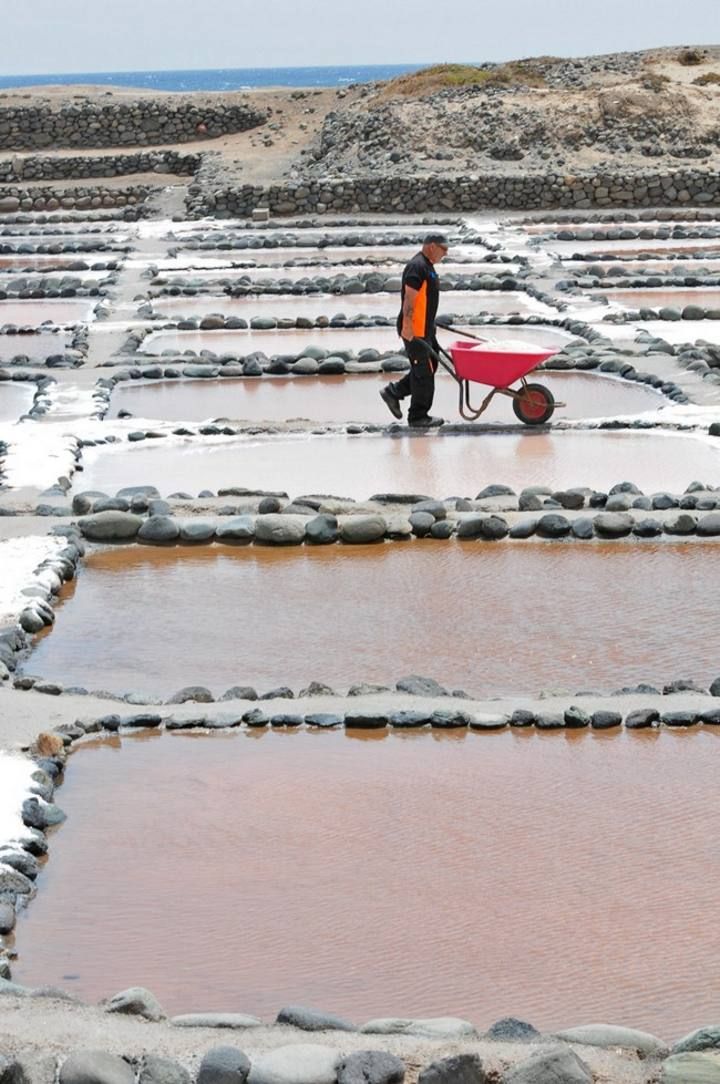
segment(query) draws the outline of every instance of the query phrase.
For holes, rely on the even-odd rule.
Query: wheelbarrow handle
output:
[[[453,360],[451,356],[439,343],[438,348],[436,352],[432,347],[427,347],[432,358],[441,366],[459,383],[461,383],[456,373]]]
[[[486,338],[482,338],[466,331],[457,328],[453,325],[449,324],[438,324],[436,326],[453,332],[464,337],[483,343],[489,342]]]

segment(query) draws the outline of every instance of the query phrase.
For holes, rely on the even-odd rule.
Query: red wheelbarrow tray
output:
[[[455,342],[449,347],[456,374],[459,379],[499,388],[506,388],[514,382],[532,371],[545,360],[559,352],[558,348],[544,349],[532,349],[513,351],[492,349],[492,344],[470,344],[466,342]]]

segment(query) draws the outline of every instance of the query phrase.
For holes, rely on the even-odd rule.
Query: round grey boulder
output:
[[[688,1052],[672,1056],[663,1063],[659,1080],[659,1084],[720,1084],[720,1060],[714,1056],[699,1052]]]
[[[263,1026],[260,1019],[250,1015],[234,1013],[195,1013],[191,1014],[185,1014],[171,1018],[170,1023],[173,1027],[188,1028],[210,1028],[239,1030]]]
[[[215,701],[211,691],[207,687],[197,686],[189,686],[183,688],[173,695],[167,702],[170,704],[181,704],[189,702],[202,703],[211,703]]]
[[[712,513],[699,517],[697,523],[697,534],[701,536],[707,537],[720,535],[720,512],[712,512]]]
[[[505,537],[509,532],[508,524],[502,517],[491,515],[479,515],[477,516],[470,516],[460,521],[457,528],[456,534],[459,539],[476,539],[495,540]]]
[[[86,1050],[69,1055],[61,1067],[59,1077],[59,1084],[134,1084],[134,1072],[130,1065],[120,1057],[101,1051]]]
[[[247,1056],[240,1050],[234,1047],[226,1046],[217,1046],[207,1051],[200,1064],[197,1079],[197,1084],[244,1084],[248,1077],[250,1070],[250,1062]]]
[[[418,675],[410,675],[400,679],[396,684],[397,691],[415,696],[442,697],[446,697],[449,695],[447,690],[434,679]]]
[[[80,518],[78,522],[79,527],[84,537],[92,541],[126,541],[136,537],[143,523],[142,518],[134,513],[115,511],[107,511]]]
[[[697,521],[694,516],[686,512],[682,512],[676,516],[671,517],[665,524],[665,532],[672,535],[687,535],[695,533],[697,525]]]
[[[619,1048],[634,1050],[644,1057],[666,1054],[668,1050],[667,1044],[650,1033],[620,1026],[603,1024],[590,1024],[567,1029],[556,1033],[556,1037],[566,1042],[599,1047],[604,1049]]]
[[[320,514],[307,522],[305,530],[306,540],[309,544],[320,545],[324,545],[331,544],[337,541],[339,534],[337,519],[334,515],[326,514]]]
[[[340,1059],[339,1053],[336,1049],[326,1046],[311,1044],[291,1044],[261,1054],[254,1058],[248,1084],[337,1084],[337,1066]],[[215,1084],[217,1083],[198,1079],[198,1084]],[[228,1080],[216,1084],[231,1084]]]
[[[673,1055],[682,1053],[699,1052],[710,1050],[720,1050],[720,1025],[714,1025],[698,1029],[678,1040],[673,1046],[671,1051]]]
[[[549,539],[565,537],[570,533],[571,527],[571,523],[566,517],[556,513],[549,513],[540,517],[537,523],[536,530],[537,534],[541,537]]]
[[[138,1084],[191,1084],[191,1077],[188,1071],[180,1064],[170,1059],[149,1053],[145,1058],[138,1079]]]
[[[660,713],[655,709],[636,709],[627,715],[624,726],[628,729],[644,729],[651,728],[659,723],[660,719]]]
[[[45,627],[46,623],[37,611],[31,608],[26,608],[21,613],[19,619],[19,623],[23,630],[30,634],[34,634],[40,631]]]
[[[0,935],[5,935],[12,932],[15,927],[16,921],[15,909],[11,903],[0,901]]]
[[[432,513],[420,511],[411,513],[409,520],[413,534],[417,537],[424,537],[429,534],[436,520]]]
[[[305,538],[305,523],[300,519],[280,514],[269,514],[258,518],[255,524],[255,535],[258,542],[273,545],[299,545]]]
[[[532,1025],[516,1018],[508,1017],[495,1022],[487,1031],[486,1038],[496,1041],[512,1041],[525,1042],[540,1039],[540,1032]]]
[[[227,522],[222,524],[217,527],[215,533],[217,540],[227,543],[249,543],[255,537],[255,525],[252,517],[248,515],[230,518]]]
[[[163,515],[151,516],[142,523],[137,536],[140,541],[155,544],[169,543],[178,540],[180,533],[180,527],[172,517]]]
[[[307,1031],[319,1031],[330,1030],[353,1031],[357,1030],[353,1024],[335,1015],[300,1006],[288,1006],[281,1009],[277,1014],[276,1023],[288,1025]]]
[[[604,512],[599,514],[595,517],[594,526],[596,535],[600,537],[611,538],[623,537],[629,535],[633,528],[634,522],[633,518],[630,514],[621,512]]]
[[[403,1084],[405,1076],[405,1065],[401,1059],[390,1053],[379,1051],[357,1051],[344,1058],[340,1063],[337,1070],[337,1084]]]
[[[566,1084],[593,1084],[593,1075],[588,1067],[575,1052],[566,1047],[557,1046],[540,1051],[510,1071],[504,1078],[504,1084]]]
[[[574,519],[571,524],[571,533],[573,537],[583,540],[590,540],[593,536],[593,522],[590,517],[582,516]]]
[[[591,721],[592,728],[598,730],[605,730],[620,727],[622,723],[622,713],[609,710],[598,710],[593,713]]]
[[[139,1016],[152,1021],[160,1021],[166,1016],[159,1002],[149,990],[141,987],[133,987],[122,991],[112,997],[105,1007],[106,1013],[120,1013]]]
[[[52,803],[40,803],[37,798],[30,798],[23,803],[22,810],[23,822],[29,827],[39,829],[43,831],[50,826],[62,823],[66,818],[65,813],[56,805]]]
[[[387,529],[386,521],[381,515],[369,515],[367,516],[352,516],[345,519],[340,528],[340,536],[343,542],[354,544],[361,544],[376,543],[383,540]]]
[[[418,1078],[418,1084],[488,1084],[488,1078],[484,1070],[481,1060],[477,1054],[459,1054],[434,1062],[421,1072]]]
[[[202,543],[210,541],[215,534],[215,528],[213,524],[205,521],[190,520],[185,522],[180,525],[180,540],[184,542],[195,543]]]

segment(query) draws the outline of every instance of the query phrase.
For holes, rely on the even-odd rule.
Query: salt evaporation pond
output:
[[[565,258],[562,262],[564,268],[570,273],[586,273],[591,268],[600,266],[607,273],[610,283],[619,270],[622,274],[618,278],[627,274],[646,273],[650,275],[662,272],[669,272],[677,276],[692,275],[716,275],[720,270],[720,260],[707,259],[689,260],[632,260],[628,259],[604,261],[577,261]]]
[[[18,356],[26,357],[31,361],[40,361],[51,355],[63,353],[70,345],[70,338],[67,334],[48,332],[27,334],[0,335],[0,364],[7,362]]]
[[[330,328],[299,330],[169,331],[154,332],[142,342],[143,353],[157,356],[166,351],[172,351],[178,355],[190,350],[198,354],[203,350],[209,350],[219,355],[225,353],[241,356],[260,350],[269,356],[276,354],[299,355],[309,344],[331,351],[374,349],[383,352],[402,350],[402,344],[394,326],[352,329]],[[561,348],[574,339],[571,335],[563,331],[537,326],[496,325],[486,328],[473,328],[471,333],[491,340],[511,338],[529,344]],[[440,331],[440,341],[447,346],[458,337],[449,332]]]
[[[4,324],[14,324],[18,326],[39,327],[42,323],[50,322],[55,325],[73,324],[86,321],[91,318],[97,298],[88,299],[0,301],[0,327]]]
[[[604,335],[616,342],[635,338],[638,331],[645,332],[654,338],[659,338],[673,345],[689,343],[693,344],[700,340],[716,345],[720,344],[720,321],[712,320],[646,320],[638,318],[629,323],[622,324],[604,323],[600,325]]]
[[[720,442],[675,434],[619,432],[520,432],[514,433],[485,433],[475,436],[296,436],[221,438],[200,441],[178,438],[140,444],[120,444],[83,449],[83,471],[75,474],[72,493],[93,489],[112,494],[124,486],[152,484],[164,494],[239,486],[254,489],[285,490],[294,496],[304,493],[330,493],[362,500],[377,492],[423,493],[436,498],[457,495],[474,497],[488,483],[505,483],[519,492],[524,486],[545,485],[555,490],[583,484],[604,491],[621,480],[632,481],[644,491],[682,492],[693,479],[720,486]]]
[[[84,276],[88,272],[68,271],[68,267],[80,261],[89,264],[111,261],[116,254],[106,252],[84,253],[78,254],[57,255],[16,253],[9,255],[0,255],[0,271],[11,270],[18,272],[25,269],[30,268],[43,272],[58,270],[75,275]]]
[[[59,985],[91,1003],[137,983],[152,989],[168,1013],[216,1010],[256,1013],[269,1022],[286,1003],[322,1005],[358,1023],[379,1015],[428,1018],[452,1013],[484,1029],[501,1016],[519,1016],[547,1032],[594,1019],[625,1022],[672,1041],[716,1014],[720,934],[715,921],[720,849],[712,843],[720,810],[716,764],[720,734],[705,732],[433,734],[249,733],[95,738],[72,754],[59,799],[69,819],[52,837],[50,856],[38,878],[39,896],[18,915],[14,980],[27,986]]]
[[[720,313],[720,288],[666,288],[636,289],[605,290],[602,295],[611,301],[615,301],[628,309],[637,309],[643,307],[657,309],[668,306],[681,309],[688,305],[696,305],[710,309],[717,309]]]
[[[599,261],[606,255],[616,255],[622,257],[630,257],[647,253],[670,255],[674,253],[693,254],[707,252],[720,253],[720,238],[708,238],[691,240],[667,239],[648,240],[644,244],[641,240],[605,241],[561,241],[549,240],[542,243],[543,247],[563,258],[574,253],[592,253]]]
[[[372,422],[385,418],[386,408],[379,398],[379,392],[392,378],[385,374],[312,377],[274,377],[207,380],[167,381],[119,384],[114,388],[109,416],[114,419],[121,410],[149,419],[194,421],[222,417],[255,421],[285,421],[296,417],[321,422],[361,421]],[[558,409],[557,418],[592,418],[657,410],[669,402],[660,394],[648,387],[595,374],[567,373],[541,373],[537,377],[565,407]],[[458,385],[442,374],[436,381],[436,391],[433,410],[452,419],[458,410]],[[506,423],[514,420],[510,400],[497,395],[481,418],[487,422]],[[487,390],[476,387],[471,401],[479,404]]]
[[[394,293],[374,293],[358,295],[319,294],[305,297],[301,296],[269,295],[232,298],[225,296],[167,297],[156,299],[153,304],[156,313],[177,318],[185,318],[220,313],[227,316],[268,316],[284,318],[331,316],[341,313],[349,317],[361,315],[397,317],[400,305],[399,296]],[[557,310],[523,292],[506,291],[444,291],[440,298],[440,313],[476,314],[482,312],[506,315],[514,313],[556,316]]]
[[[450,687],[483,694],[537,693],[544,688],[613,688],[642,681],[660,684],[681,676],[707,684],[717,676],[720,641],[716,599],[708,587],[720,573],[720,548],[710,543],[555,545],[546,542],[500,545],[427,541],[404,545],[281,548],[232,546],[112,549],[87,557],[77,580],[63,587],[53,630],[39,637],[25,671],[68,685],[167,696],[190,684],[208,685],[218,696],[231,685],[252,684],[262,691],[287,683],[296,691],[314,679],[342,689],[359,680],[388,684],[419,669]],[[325,618],[320,602],[332,598],[331,620]],[[422,607],[407,602],[422,584]]]
[[[0,423],[15,422],[24,413],[28,410],[32,403],[35,389],[33,384],[5,381],[1,381],[0,386]]]

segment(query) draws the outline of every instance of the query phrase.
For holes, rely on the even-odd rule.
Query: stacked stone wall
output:
[[[133,154],[90,156],[69,156],[65,157],[49,156],[16,157],[0,161],[0,182],[17,183],[41,180],[65,180],[96,177],[110,177],[153,172],[180,175],[193,175],[200,166],[203,157],[198,154],[180,154],[174,151],[164,151]]]
[[[78,210],[83,211],[105,208],[123,208],[134,207],[137,211],[154,189],[144,185],[130,185],[124,188],[110,188],[99,185],[73,187],[69,189],[33,186],[0,186],[0,216],[19,212],[40,211]]]
[[[267,114],[246,102],[228,105],[198,99],[162,101],[150,97],[127,102],[102,104],[83,102],[53,107],[47,104],[0,106],[0,150],[29,151],[53,147],[80,147],[91,148],[172,144],[242,132],[265,123]]]
[[[210,215],[245,217],[259,207],[267,207],[273,216],[313,213],[382,212],[387,213],[466,212],[481,208],[528,210],[547,208],[581,209],[617,206],[623,207],[711,205],[720,203],[720,177],[713,172],[688,170],[659,173],[633,173],[569,175],[549,174],[519,174],[447,177],[390,177],[326,178],[268,186],[219,184],[205,165],[189,189],[187,206],[190,217]]]

